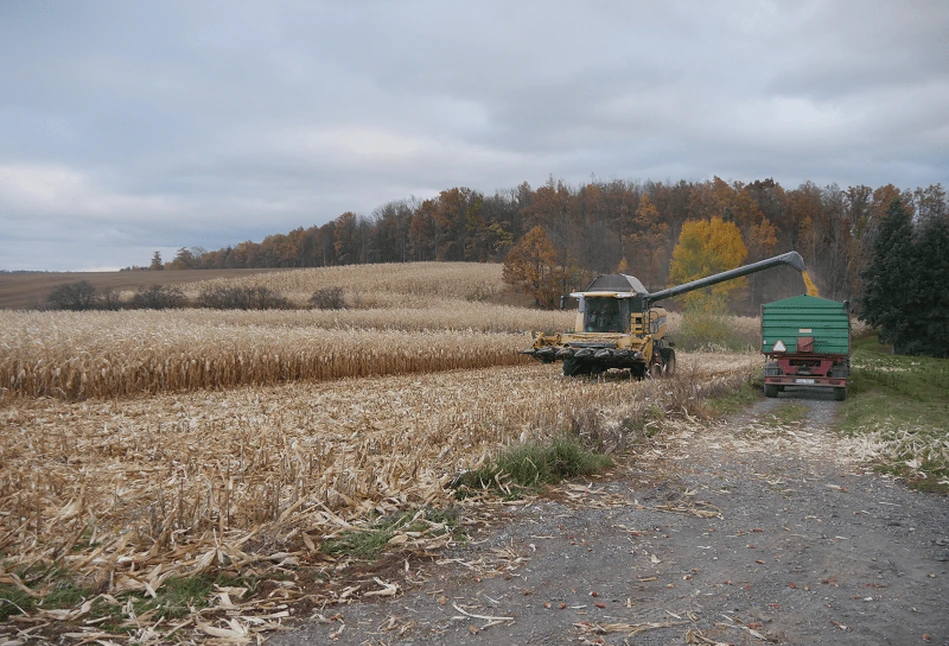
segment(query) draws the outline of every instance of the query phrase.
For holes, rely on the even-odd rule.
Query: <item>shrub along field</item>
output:
[[[504,296],[499,271],[495,267],[409,266],[287,271],[220,284],[268,287],[304,304],[316,290],[340,287],[347,309],[244,312],[209,310],[1,313],[0,322],[0,637],[19,639],[61,624],[75,641],[175,640],[196,629],[213,638],[245,641],[288,617],[290,604],[394,593],[385,581],[352,589],[333,586],[357,557],[398,549],[405,559],[457,539],[458,525],[483,504],[485,486],[515,496],[558,477],[606,468],[611,453],[633,460],[640,445],[676,420],[717,414],[709,397],[722,407],[759,397],[749,384],[763,361],[755,351],[680,353],[678,376],[670,380],[635,382],[614,373],[595,380],[562,378],[559,368],[529,362],[515,351],[531,344],[527,331],[570,329],[574,315],[486,303]],[[885,380],[908,378],[908,365],[884,356],[866,360],[847,410],[851,432],[866,433],[881,451],[936,477],[945,466],[945,430],[924,444],[898,440],[858,403],[914,390]],[[925,368],[932,383],[932,416],[915,420],[921,428],[946,419],[942,362]],[[754,320],[736,320],[731,329],[747,338]],[[3,622],[14,622],[17,631],[4,633]]]
[[[250,269],[155,271],[68,272],[11,272],[0,274],[0,309],[37,309],[45,306],[48,295],[58,287],[83,281],[90,283],[98,292],[130,295],[142,290],[165,286],[182,286],[188,282],[206,281],[212,278],[237,278],[251,276],[261,277],[267,274],[289,271],[285,269]]]

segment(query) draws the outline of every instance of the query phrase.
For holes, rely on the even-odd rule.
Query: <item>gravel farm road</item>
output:
[[[763,401],[724,424],[686,426],[601,480],[564,484],[525,504],[503,506],[493,522],[434,562],[413,565],[402,577],[399,596],[316,609],[311,618],[267,641],[274,646],[296,644],[734,644],[949,645],[949,498],[914,491],[861,465],[857,448],[827,430],[839,404],[816,392],[801,392],[794,399],[806,418],[783,424],[771,412],[789,403],[787,397]]]

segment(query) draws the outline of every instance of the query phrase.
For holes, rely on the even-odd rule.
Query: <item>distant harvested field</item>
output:
[[[223,269],[219,270],[185,270],[102,272],[24,272],[0,273],[0,309],[35,309],[43,306],[50,292],[59,285],[85,280],[94,285],[99,292],[132,292],[155,285],[179,285],[216,278],[238,278],[253,275],[283,272],[287,269]]]
[[[56,286],[85,280],[93,284],[100,293],[112,291],[127,297],[140,289],[158,285],[177,285],[190,298],[195,298],[206,288],[218,286],[262,286],[284,294],[296,307],[304,307],[315,290],[330,287],[341,287],[350,307],[363,308],[424,305],[434,297],[452,297],[467,300],[527,304],[530,298],[518,294],[501,280],[502,265],[494,263],[429,263],[358,265],[304,269],[281,269],[273,268],[249,269],[134,271],[112,272],[26,272],[0,273],[0,309],[37,309],[43,307],[49,294]]]
[[[493,299],[512,289],[502,281],[502,265],[494,263],[445,263],[426,262],[420,263],[363,265],[302,269],[276,274],[219,278],[188,285],[184,291],[192,298],[205,289],[218,286],[239,287],[262,286],[281,293],[298,306],[304,306],[315,290],[336,287],[341,288],[348,307],[363,308],[396,307],[428,307],[445,299],[459,299],[479,302]]]

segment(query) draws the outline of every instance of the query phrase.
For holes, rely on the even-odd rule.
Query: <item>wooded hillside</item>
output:
[[[890,185],[874,188],[864,185],[841,188],[836,185],[821,187],[809,182],[789,191],[772,179],[729,183],[717,177],[705,182],[593,181],[575,188],[552,178],[536,189],[527,184],[489,196],[464,187],[446,189],[433,199],[390,202],[366,217],[348,211],[327,224],[268,236],[260,243],[248,241],[219,250],[183,249],[165,268],[313,267],[352,264],[421,261],[502,261],[523,235],[539,224],[554,245],[557,264],[581,281],[592,274],[622,271],[635,275],[652,291],[669,285],[670,260],[684,223],[718,217],[739,227],[751,262],[793,249],[802,253],[822,296],[837,300],[853,299],[862,293],[860,272],[868,266],[872,235],[894,197],[899,197],[915,223],[949,216],[949,204],[942,184],[905,191]],[[763,300],[785,296],[772,284],[782,279],[767,272],[750,278],[741,309],[755,310]]]

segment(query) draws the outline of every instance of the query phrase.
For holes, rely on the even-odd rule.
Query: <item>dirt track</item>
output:
[[[730,422],[711,429],[696,425],[600,482],[566,485],[530,504],[509,507],[500,521],[435,563],[414,565],[402,582],[405,594],[382,601],[324,607],[293,631],[276,636],[268,643],[411,644],[443,643],[498,644],[949,644],[949,501],[943,496],[917,493],[861,467],[854,456],[860,447],[839,440],[825,428],[839,405],[820,394],[797,393],[796,401],[807,406],[806,420],[779,425],[769,413],[787,403],[787,399],[767,400]]]

